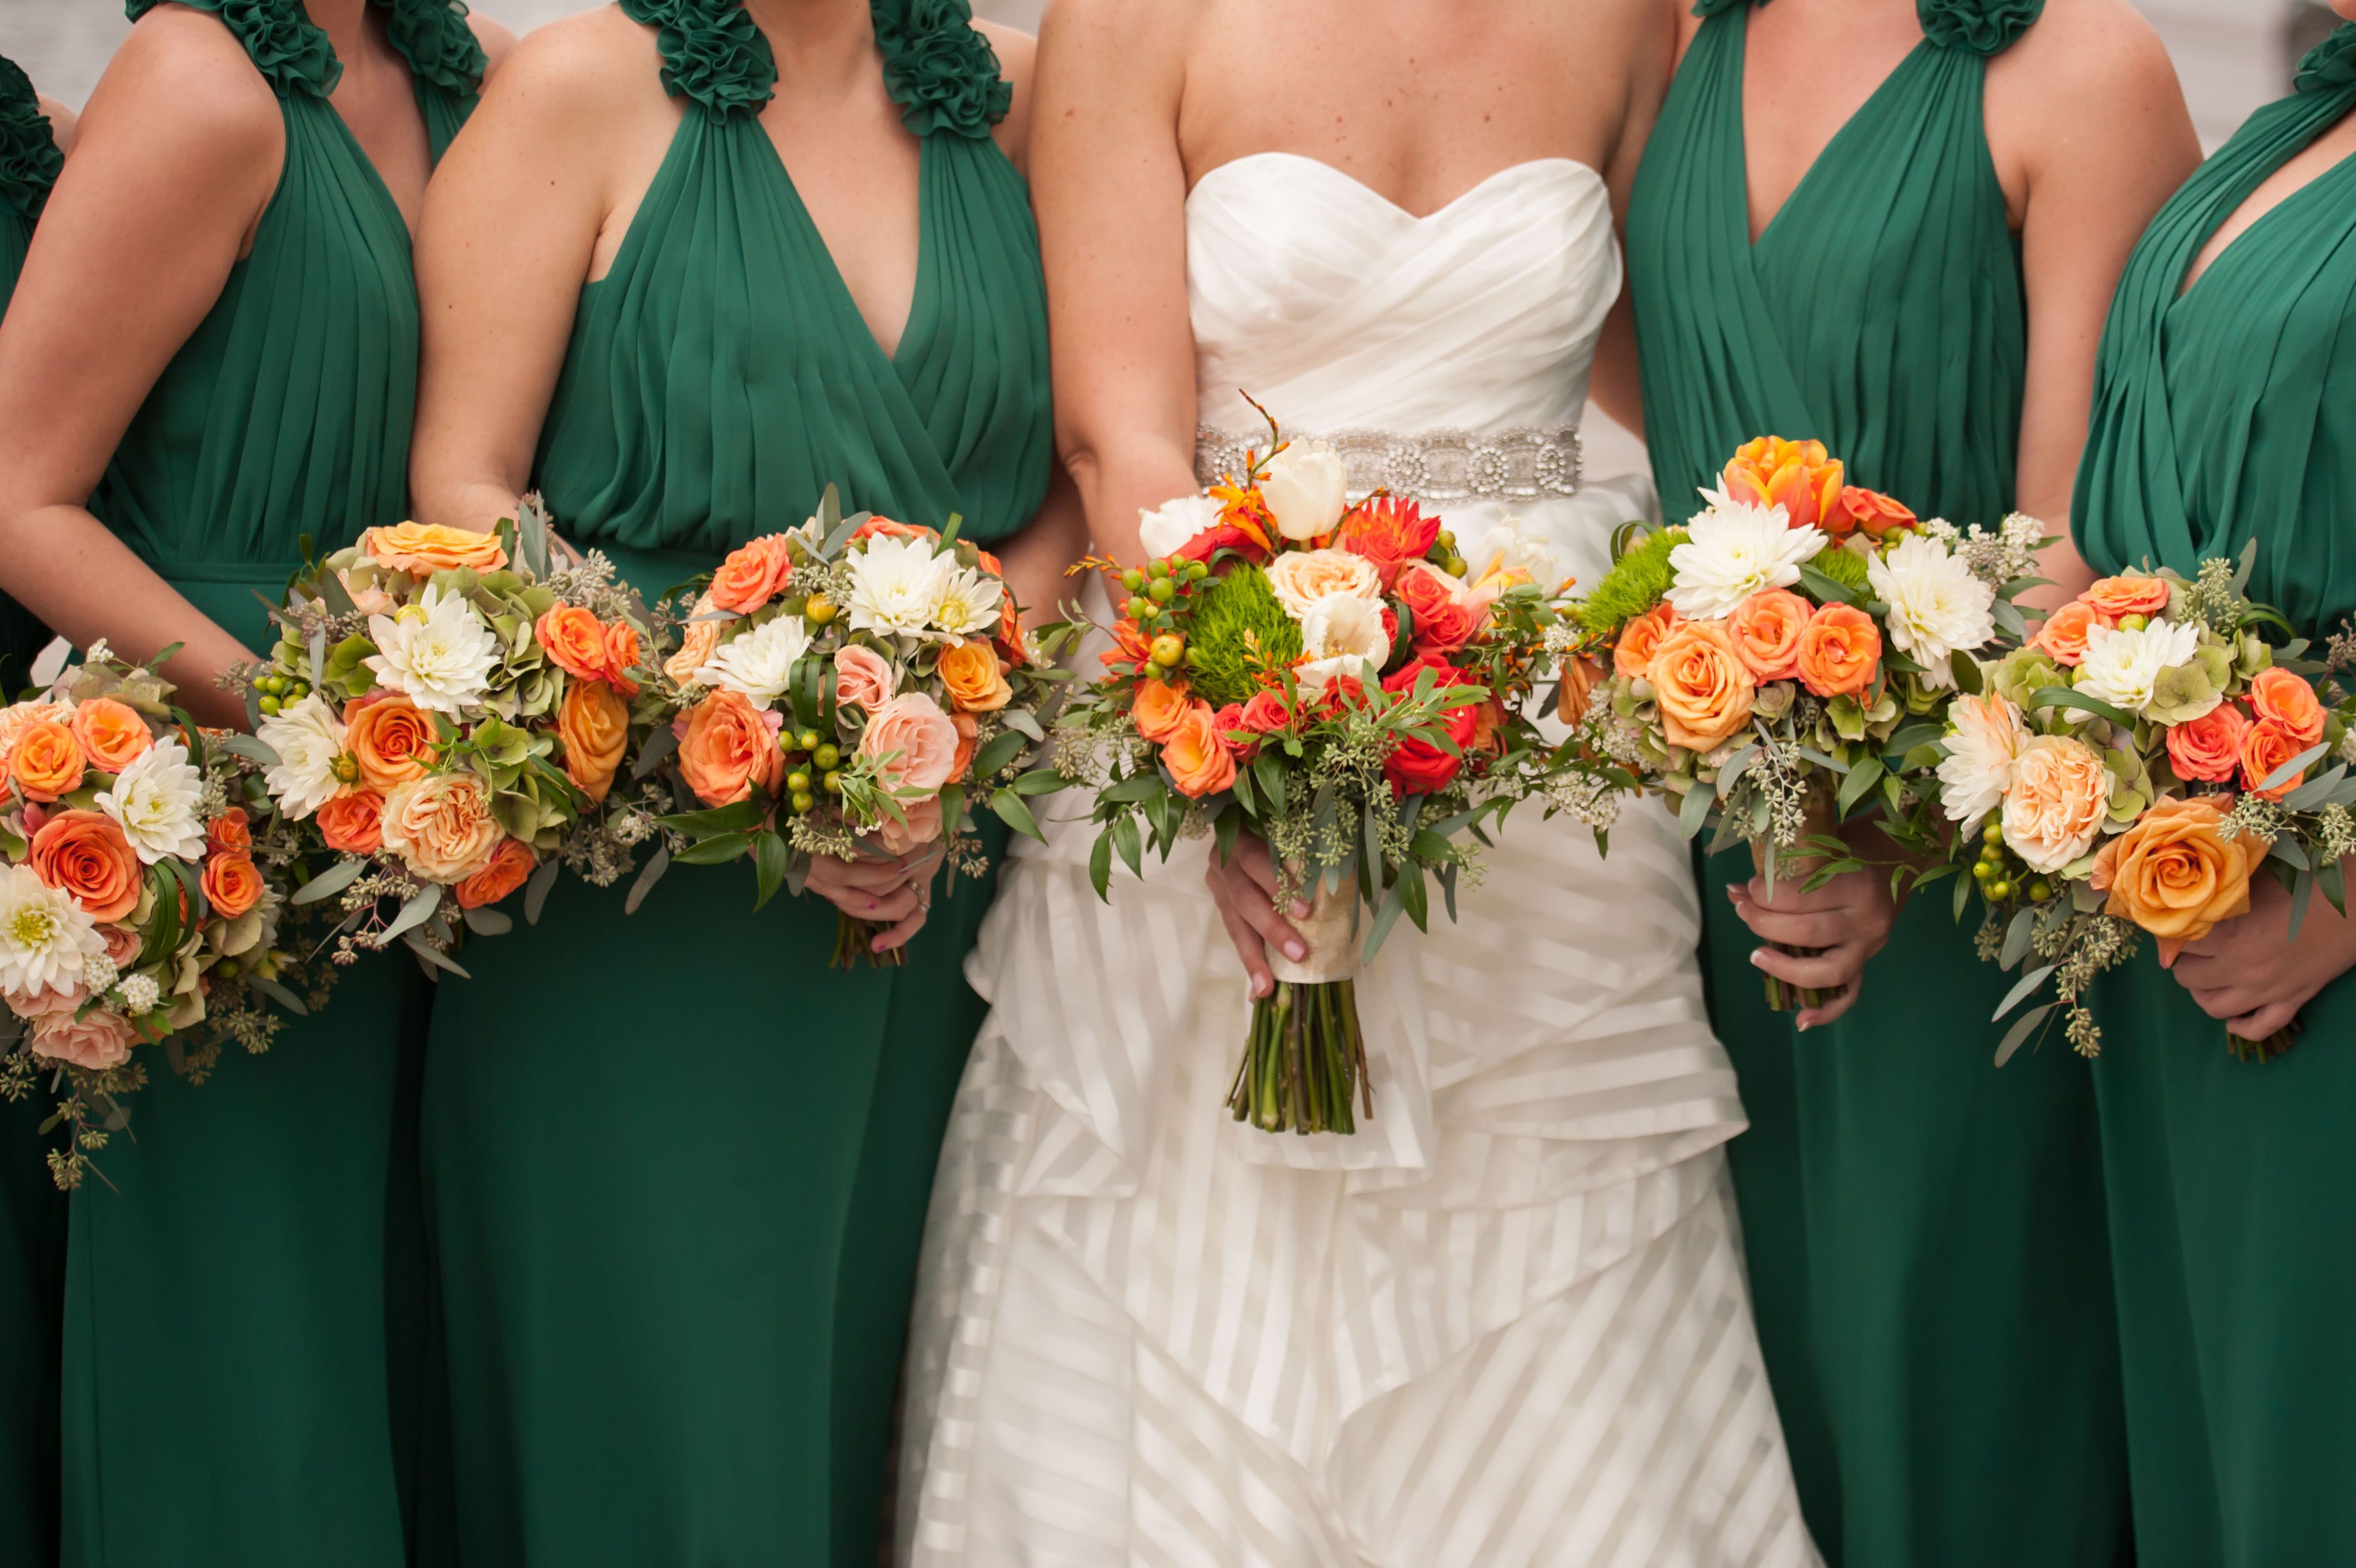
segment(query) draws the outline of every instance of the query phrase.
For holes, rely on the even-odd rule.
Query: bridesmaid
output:
[[[2133,237],[2198,154],[2166,55],[2122,0],[1707,0],[1680,27],[1684,53],[1633,191],[1628,242],[1646,434],[1664,506],[1681,518],[1740,443],[1760,434],[1823,440],[1858,482],[1898,495],[1922,513],[1993,525],[2017,504],[2062,531],[2101,317]],[[2125,1461],[2091,1090],[2084,1064],[2054,1046],[1994,1070],[1992,1015],[2012,979],[1974,961],[1941,885],[1893,923],[1885,876],[1859,873],[1808,896],[1783,883],[1772,905],[1742,851],[1705,866],[1706,954],[1716,1026],[1735,1064],[1752,1128],[1730,1146],[1761,1332],[1812,1530],[1831,1564],[2108,1564],[2125,1552]],[[1764,1009],[1760,970],[1837,995],[1793,1019]],[[2083,568],[2057,548],[2045,575],[2081,586]],[[1880,981],[1858,996],[1858,972],[1886,939]],[[1829,951],[1803,960],[1757,947],[1761,939]]]
[[[2347,1240],[2356,1166],[2347,1120],[2355,1100],[2356,925],[2317,898],[2294,941],[2281,886],[2261,875],[2249,913],[2187,948],[2168,973],[2145,958],[2104,978],[2096,1002],[2109,1044],[2094,1066],[2117,1287],[2137,1550],[2143,1568],[2254,1568],[2356,1561],[2355,1353],[2345,1306],[2356,1283]],[[2099,391],[2072,514],[2085,559],[2104,571],[2158,563],[2190,574],[2202,558],[2259,547],[2249,590],[2319,639],[2356,611],[2356,562],[2347,531],[2356,464],[2356,26],[2343,25],[2305,59],[2295,95],[2259,111],[2159,213],[2128,266],[2103,343]],[[2225,1028],[2259,1039],[2297,1016],[2307,1026],[2295,1049],[2263,1067],[2238,1063],[2222,1047]],[[2356,0],[2332,0],[2340,17],[2356,18]]]
[[[46,1165],[53,1141],[38,1132],[52,1105],[45,1084],[21,1101],[0,1104],[0,1562],[52,1563],[57,1558],[59,1382],[68,1208]],[[71,135],[75,117],[62,105],[37,94],[19,67],[0,57],[0,316],[4,316],[33,231]],[[0,600],[0,700],[19,692],[48,633],[10,598]]]
[[[229,725],[243,715],[213,678],[271,638],[254,593],[282,585],[305,535],[332,545],[402,514],[418,337],[409,231],[432,163],[466,114],[498,31],[434,0],[212,0],[174,6],[134,0],[134,27],[93,97],[0,331],[0,585],[80,644],[101,637],[137,658],[178,642],[166,671],[200,720]],[[388,956],[347,974],[329,1015],[290,1023],[265,1059],[231,1059],[201,1089],[155,1065],[132,1123],[71,1204],[64,1373],[64,1563],[75,1565],[402,1565],[423,1341],[422,1215],[415,1188],[413,1123],[426,996],[413,965]]]
[[[818,899],[779,898],[756,917],[746,867],[673,868],[632,917],[623,891],[562,884],[537,923],[469,955],[476,980],[437,994],[426,1087],[425,1162],[446,1321],[455,1437],[447,1551],[466,1562],[510,1565],[874,1563],[892,1407],[924,1210],[951,1097],[983,1008],[959,978],[990,886],[966,879],[943,893],[914,941],[926,865],[818,863],[812,888],[849,910],[901,923],[878,947],[907,946],[905,969],[827,971],[834,911]],[[413,482],[423,518],[484,527],[537,487],[571,540],[604,551],[649,596],[680,582],[751,537],[801,523],[832,480],[851,506],[937,525],[961,512],[967,538],[1004,540],[1040,511],[1053,464],[1043,279],[1019,156],[1031,39],[972,23],[962,0],[630,0],[548,27],[526,42],[434,186],[420,256],[429,334]],[[1076,508],[1008,554],[1024,602],[1052,603],[1063,562],[1080,553]]]

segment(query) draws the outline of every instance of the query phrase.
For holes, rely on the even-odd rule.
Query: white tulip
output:
[[[1221,503],[1206,495],[1188,495],[1167,501],[1156,509],[1140,510],[1140,539],[1147,560],[1162,560],[1176,555],[1191,540],[1216,525],[1223,510]]]
[[[1296,542],[1305,542],[1333,531],[1347,510],[1346,477],[1341,456],[1326,443],[1312,441],[1293,441],[1265,464],[1259,490],[1282,535]]]

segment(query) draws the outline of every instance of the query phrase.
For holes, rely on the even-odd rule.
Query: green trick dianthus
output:
[[[1305,650],[1300,628],[1275,596],[1263,572],[1256,566],[1239,564],[1206,588],[1194,627],[1190,667],[1194,693],[1215,705],[1247,702],[1263,686],[1258,672],[1289,664]]]

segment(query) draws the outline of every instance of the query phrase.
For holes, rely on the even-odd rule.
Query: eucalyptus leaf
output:
[[[1678,813],[1679,825],[1683,835],[1688,839],[1697,836],[1708,819],[1714,799],[1710,791],[1697,785],[1687,792],[1679,805]]]
[[[497,936],[506,934],[513,930],[512,918],[497,908],[487,907],[468,908],[462,911],[464,923],[468,929],[485,936]]]
[[[287,898],[290,905],[302,906],[320,901],[341,891],[358,878],[369,865],[366,858],[352,856],[339,860],[333,867],[308,880]]]
[[[677,749],[677,737],[667,724],[652,730],[641,746],[633,768],[633,781],[644,779],[659,768]]]
[[[2308,911],[2316,883],[2316,877],[2310,871],[2295,876],[2291,891],[2292,904],[2289,915],[2286,940],[2292,942],[2297,940]]]
[[[422,891],[409,899],[382,934],[385,940],[421,926],[439,908],[445,891],[440,885],[430,885]]]
[[[250,974],[244,977],[249,983],[262,992],[280,1006],[294,1015],[307,1017],[311,1011],[299,996],[277,981],[257,974]]]
[[[2047,964],[2026,972],[2007,994],[1992,1015],[1991,1022],[2000,1021],[2019,1004],[2028,999],[2058,968],[2059,964]]]
[[[2005,1035],[1995,1054],[1994,1065],[2002,1068],[2027,1040],[2035,1028],[2059,1004],[2048,1003],[2022,1015]]]
[[[2034,931],[2035,908],[2026,908],[2017,912],[2007,928],[1999,959],[1999,968],[2010,971],[2026,954]]]
[[[252,735],[233,733],[213,736],[212,745],[219,750],[244,757],[264,768],[281,767],[283,759],[273,748]]]
[[[1400,885],[1395,885],[1385,896],[1369,926],[1365,941],[1362,949],[1361,962],[1371,963],[1405,907]]]
[[[561,871],[561,862],[552,856],[537,867],[527,884],[524,908],[527,924],[537,924],[551,891]],[[635,908],[636,889],[632,901],[626,908]],[[658,854],[665,853],[659,848]]]
[[[658,845],[648,863],[641,870],[626,897],[625,915],[634,914],[669,868],[671,858],[668,846]]]
[[[1026,736],[1034,743],[1043,743],[1046,737],[1044,732],[1032,713],[1024,709],[1008,708],[1000,714],[1010,731]]]
[[[404,943],[430,971],[437,969],[453,973],[462,978],[471,979],[469,972],[412,931],[402,937]]]
[[[2257,788],[2261,792],[2279,788],[2299,776],[2308,767],[2329,752],[2329,745],[2319,743],[2282,764],[2267,775]]]

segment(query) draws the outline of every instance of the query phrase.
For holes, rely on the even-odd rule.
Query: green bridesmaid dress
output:
[[[2106,1047],[2093,1067],[2108,1187],[2139,1562],[2147,1568],[2261,1568],[2356,1562],[2356,1342],[2347,1311],[2356,1283],[2351,1207],[2356,1197],[2356,976],[2342,976],[2308,1003],[2296,1048],[2263,1067],[2233,1059],[2222,1030],[2154,960],[2148,940],[2135,962],[2103,978],[2095,1000]],[[2257,220],[2186,290],[2187,269],[2220,227],[2269,176],[2356,107],[2356,27],[2342,27],[2308,59],[2296,96],[2260,110],[2161,210],[2128,265],[2104,338],[2094,412],[2072,511],[2083,554],[2105,572],[2156,563],[2190,574],[2201,559],[2258,547],[2250,592],[2319,639],[2356,610],[2356,156],[2341,162]]]
[[[0,1563],[54,1563],[57,1554],[59,1378],[68,1208],[47,1167],[46,1153],[54,1142],[38,1132],[52,1104],[45,1088],[26,1101],[0,1104]],[[29,81],[15,64],[0,57],[0,312],[4,312],[25,257],[34,224],[63,160]],[[28,665],[48,638],[41,627],[15,602],[0,596],[0,686],[11,696],[26,685]]]
[[[201,1088],[155,1063],[130,1124],[99,1156],[102,1172],[72,1199],[64,1380],[65,1563],[72,1568],[397,1568],[405,1563],[426,1335],[423,1210],[416,1180],[415,1119],[430,990],[407,955],[380,955],[345,972],[327,1012],[289,1024],[265,1058],[231,1053]],[[197,0],[236,36],[278,95],[285,124],[284,172],[245,260],[148,395],[90,503],[91,510],[205,613],[259,650],[273,639],[256,591],[274,596],[299,561],[303,536],[332,548],[403,513],[420,334],[408,233],[402,212],[327,97],[340,72],[327,38],[295,0]],[[380,0],[393,41],[406,58],[437,156],[470,109],[484,60],[460,10],[429,0]]]
[[[2082,1061],[2051,1047],[1995,1069],[1992,1016],[2010,980],[1976,960],[1942,887],[1910,905],[1847,1015],[1804,1036],[1763,1004],[1751,937],[1722,889],[1752,875],[1747,851],[1702,863],[1705,967],[1716,1027],[1735,1065],[1751,1127],[1729,1146],[1762,1340],[1811,1530],[1835,1568],[2074,1568],[2120,1560],[2127,1530],[2117,1366],[2091,1087]],[[1994,525],[2011,506],[2026,360],[2020,260],[1981,121],[1985,63],[2034,24],[2040,0],[1917,0],[1924,38],[1828,145],[1754,245],[1750,239],[1743,103],[1747,3],[1710,0],[1642,162],[1627,230],[1650,454],[1668,514],[1685,517],[1740,443],[1761,435],[1819,439],[1847,462],[1850,481],[1894,494],[1922,513]]]
[[[969,879],[938,899],[903,970],[827,970],[836,913],[816,897],[780,897],[755,916],[748,866],[673,867],[631,916],[622,888],[560,883],[537,923],[468,950],[474,980],[437,993],[426,1081],[425,1165],[444,1300],[455,1446],[442,1558],[503,1568],[729,1568],[875,1563],[892,1412],[924,1212],[951,1098],[984,1008],[960,978],[991,887]],[[1010,94],[962,0],[875,0],[872,9],[887,85],[921,145],[920,260],[912,312],[896,351],[886,357],[863,321],[759,118],[776,81],[767,40],[735,0],[623,0],[629,16],[657,29],[665,87],[685,101],[680,126],[606,276],[585,286],[538,454],[536,480],[567,537],[605,552],[645,591],[671,587],[752,537],[801,523],[832,481],[851,507],[937,525],[960,512],[966,537],[991,542],[1025,524],[1044,498],[1052,459],[1044,285],[1024,182],[990,136]]]

